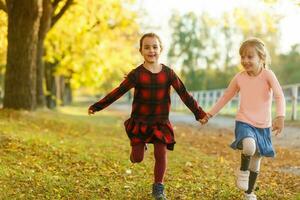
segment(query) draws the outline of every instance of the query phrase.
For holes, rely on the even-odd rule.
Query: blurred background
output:
[[[144,32],[155,32],[161,36],[164,48],[161,61],[175,69],[190,91],[199,91],[225,88],[234,74],[241,69],[239,61],[238,49],[241,42],[246,38],[252,36],[258,37],[265,41],[270,52],[272,62],[271,69],[276,73],[281,84],[286,85],[296,84],[300,82],[299,62],[300,58],[300,30],[297,25],[300,19],[300,8],[299,1],[291,0],[231,0],[227,1],[217,0],[206,1],[202,0],[175,1],[167,0],[163,1],[155,0],[84,0],[80,1],[72,0],[46,0],[39,4],[35,2],[27,4],[17,3],[12,9],[21,9],[29,5],[27,13],[8,12],[9,5],[14,2],[1,0],[0,25],[0,88],[1,104],[9,108],[21,108],[31,110],[41,107],[55,108],[56,106],[70,104],[75,97],[93,95],[100,96],[118,85],[126,73],[143,61],[138,51],[139,39]],[[22,15],[26,17],[17,18]]]
[[[299,0],[33,0],[0,0],[0,186],[0,199],[150,199],[154,160],[152,155],[153,149],[150,144],[143,164],[135,165],[129,162],[130,145],[124,130],[123,123],[130,113],[131,91],[122,97],[119,102],[93,116],[86,115],[88,106],[119,85],[127,73],[143,61],[138,50],[140,37],[147,32],[155,32],[160,36],[164,47],[161,57],[161,62],[173,68],[202,107],[207,110],[223,92],[234,75],[241,70],[238,48],[243,40],[252,36],[261,38],[266,44],[271,56],[272,63],[270,67],[276,74],[283,88],[287,104],[286,126],[282,135],[273,138],[277,154],[276,159],[264,159],[256,193],[261,200],[300,200],[300,138],[299,133],[300,119],[300,67],[300,4]],[[242,199],[243,193],[236,189],[233,174],[239,163],[240,153],[227,148],[233,139],[234,117],[238,102],[237,96],[222,110],[222,114],[214,118],[205,126],[200,126],[191,113],[187,113],[176,93],[172,92],[172,111],[184,111],[170,113],[170,119],[173,123],[177,142],[175,151],[168,155],[169,164],[166,179],[167,184],[166,191],[169,199],[192,199],[215,200]]]

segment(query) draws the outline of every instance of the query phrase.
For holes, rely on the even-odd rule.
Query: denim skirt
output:
[[[271,135],[271,128],[258,128],[246,123],[240,121],[236,121],[235,128],[235,141],[229,146],[234,149],[238,149],[242,150],[242,140],[245,138],[250,137],[254,139],[255,140],[258,153],[262,156],[269,157],[274,157],[275,155],[275,151],[272,144]]]

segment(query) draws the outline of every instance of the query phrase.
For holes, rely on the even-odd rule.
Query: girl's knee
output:
[[[144,151],[132,151],[130,157],[131,162],[135,163],[139,163],[143,161],[144,155]]]
[[[135,154],[137,155],[131,154],[131,161],[135,163],[139,163],[143,161],[144,155]]]
[[[144,146],[146,145],[142,144],[137,144],[139,145],[132,146],[132,152],[131,150],[130,160],[134,163],[139,163],[143,161],[144,155]]]
[[[243,138],[242,144],[243,142],[243,151],[242,149],[243,154],[249,156],[253,156],[255,154],[256,150],[256,144],[254,139],[249,137],[244,139]]]

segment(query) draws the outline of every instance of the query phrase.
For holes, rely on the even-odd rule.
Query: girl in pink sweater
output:
[[[268,157],[274,157],[275,154],[271,139],[270,126],[277,136],[281,132],[284,126],[285,108],[285,99],[280,85],[274,73],[268,67],[270,62],[265,45],[260,39],[254,38],[250,38],[243,42],[240,48],[239,53],[241,57],[241,64],[245,70],[235,75],[225,92],[218,100],[211,110],[207,113],[206,120],[215,115],[239,92],[240,104],[236,117],[235,136],[235,141],[230,145],[234,149],[238,149],[242,150],[241,157],[241,164],[240,169],[237,174],[237,179],[236,183],[238,188],[245,191],[245,199],[250,200],[256,200],[256,196],[253,192],[253,190],[260,167],[260,163],[263,156]],[[272,96],[274,95],[276,106],[276,117],[272,123],[271,116]]]

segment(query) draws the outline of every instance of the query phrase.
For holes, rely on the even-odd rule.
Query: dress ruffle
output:
[[[149,124],[145,122],[135,119],[131,117],[132,118],[130,118],[124,122],[124,127],[125,125],[126,132],[131,142],[132,146],[136,145],[140,143],[148,143],[161,142],[167,145],[167,149],[169,150],[173,150],[174,148],[175,141],[173,129],[171,124],[168,120],[163,122],[157,122]]]

